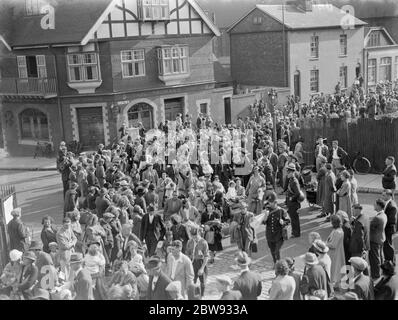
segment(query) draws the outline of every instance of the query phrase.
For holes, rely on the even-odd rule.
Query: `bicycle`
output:
[[[354,171],[356,174],[363,175],[370,173],[370,172],[372,168],[371,162],[359,152],[358,152],[351,162],[351,167]]]
[[[36,159],[39,155],[39,154],[43,157],[51,158],[53,154],[53,149],[51,143],[46,143],[48,142],[43,143],[37,142],[33,158]]]

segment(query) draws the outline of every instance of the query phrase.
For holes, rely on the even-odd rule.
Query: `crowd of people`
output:
[[[0,297],[13,299],[112,300],[200,300],[205,294],[209,265],[217,263],[217,254],[223,250],[223,238],[229,236],[231,243],[237,245],[239,252],[235,260],[242,272],[235,281],[224,275],[216,277],[218,291],[222,300],[256,299],[262,292],[261,276],[249,269],[252,253],[257,251],[258,241],[253,223],[258,217],[265,227],[267,244],[273,258],[276,278],[269,293],[271,299],[325,299],[336,297],[335,289],[341,290],[345,282],[342,278],[341,267],[351,264],[355,271],[355,286],[339,297],[369,299],[382,296],[387,299],[385,291],[396,279],[391,273],[394,265],[392,238],[396,224],[396,213],[388,213],[386,205],[393,207],[394,187],[389,177],[394,174],[393,159],[389,159],[385,182],[391,184],[374,206],[379,215],[367,227],[357,198],[355,176],[344,167],[346,153],[335,141],[329,149],[320,137],[315,151],[317,202],[324,217],[328,216],[333,229],[326,242],[311,233],[311,251],[301,257],[307,266],[302,274],[294,270],[294,258],[281,258],[280,251],[286,239],[301,237],[299,210],[305,198],[304,190],[313,184],[305,179],[302,143],[294,119],[276,123],[278,145],[272,141],[273,122],[270,114],[266,113],[259,118],[240,120],[234,125],[217,125],[208,116],[200,115],[194,125],[190,116],[177,115],[176,122],[161,124],[158,129],[146,132],[141,124],[135,138],[128,134],[125,126],[121,128],[120,140],[108,149],[101,143],[95,153],[75,155],[61,142],[56,165],[62,177],[64,193],[64,209],[61,228],[57,228],[51,217],[44,217],[40,241],[30,241],[18,207],[12,211],[13,219],[8,226],[10,242],[10,260],[1,277]],[[279,204],[277,193],[286,194],[286,202]],[[368,265],[369,260],[372,279],[365,275]],[[373,293],[363,292],[366,283]],[[372,281],[379,281],[373,291]],[[384,209],[389,218],[386,223]],[[384,277],[380,280],[382,269]]]

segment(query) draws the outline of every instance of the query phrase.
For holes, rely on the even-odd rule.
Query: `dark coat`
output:
[[[57,230],[55,227],[51,226],[51,231],[43,228],[43,229],[41,232],[41,240],[43,244],[43,251],[49,253],[50,251],[48,244],[52,242],[57,242],[56,238]]]
[[[397,206],[395,202],[396,201],[390,200],[392,201],[389,201],[385,208],[385,213],[387,217],[387,222],[386,229],[384,230],[391,232],[392,234],[395,233],[396,229],[397,215]]]
[[[260,277],[260,275],[255,273],[251,271],[244,271],[239,277],[236,281],[235,281],[233,290],[237,290],[241,292],[242,296],[242,300],[257,300],[257,297],[261,295],[262,289],[262,285]]]
[[[312,295],[313,291],[320,290],[325,290],[327,293],[327,275],[325,269],[320,265],[315,265],[310,268],[306,268],[306,269],[304,273],[308,278],[308,285],[309,293]]]
[[[363,274],[361,274],[354,282],[354,289],[351,291],[355,292],[360,300],[374,300],[374,297],[373,282],[370,277]]]
[[[132,260],[131,259],[131,255],[130,251],[128,247],[126,249],[124,246],[124,239],[122,239],[121,243],[117,244],[122,250],[122,259],[128,261]],[[127,243],[130,241],[134,241],[138,243],[139,247],[143,246],[141,241],[135,234],[131,233],[128,238]]]
[[[76,190],[69,190],[71,189],[67,190],[65,194],[64,207],[64,213],[74,211],[76,208],[76,203],[78,198],[78,194]]]
[[[363,251],[370,249],[369,236],[369,222],[367,218],[362,214],[362,215],[355,219],[352,224],[352,232],[350,242],[350,252],[352,256],[361,256]]]
[[[171,282],[170,278],[162,271],[161,271],[158,279],[155,285],[154,291],[153,289],[152,291],[153,276],[149,276],[149,281],[147,295],[147,300],[170,300],[170,296],[166,290],[166,288]]]
[[[10,245],[10,251],[14,249],[24,252],[25,250],[26,241],[28,236],[27,228],[24,225],[22,221],[18,217],[17,219],[13,218],[7,225],[7,229],[9,237]]]
[[[283,241],[282,231],[283,227],[280,223],[280,219],[284,220],[286,224],[290,221],[286,212],[284,209],[278,207],[277,209],[270,212],[265,222],[266,226],[266,237],[267,241],[275,242],[282,241]]]
[[[18,287],[18,290],[22,292],[25,298],[27,298],[32,297],[32,293],[30,289],[34,286],[38,278],[38,269],[35,264],[31,264],[31,265],[23,267]]]
[[[396,165],[393,165],[388,167],[383,171],[382,184],[383,188],[386,189],[390,189],[394,190],[396,187],[395,179],[397,174],[397,170],[395,166]]]
[[[398,275],[395,275],[391,277],[384,278],[378,283],[377,284],[374,289],[375,296],[375,300],[397,300],[398,298],[397,294],[398,290]]]
[[[340,159],[342,165],[345,166],[347,165],[347,159],[348,155],[346,151],[343,148],[339,147],[337,149],[337,155]],[[330,163],[332,163],[333,157],[333,150],[332,146],[329,150],[329,154],[328,161]]]
[[[162,218],[159,214],[155,214],[153,219],[154,229],[153,227],[154,234],[153,234],[158,241],[162,239],[163,239],[164,236],[166,231],[164,223]],[[149,226],[149,214],[145,214],[142,219],[141,226],[140,236],[141,240],[142,241],[148,237],[149,236],[150,236],[148,232]]]
[[[236,290],[231,290],[224,292],[220,299],[221,300],[242,300],[242,295],[240,291]]]

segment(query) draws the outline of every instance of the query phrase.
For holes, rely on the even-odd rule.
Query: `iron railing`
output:
[[[52,97],[57,95],[57,87],[55,78],[0,78],[0,95],[33,95],[45,97]]]

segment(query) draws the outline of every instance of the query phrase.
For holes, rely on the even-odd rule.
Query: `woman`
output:
[[[182,202],[182,206],[180,210],[180,214],[184,223],[186,223],[189,221],[194,223],[195,224],[199,225],[201,217],[199,212],[196,207],[192,206],[189,199],[183,199]]]
[[[77,252],[84,253],[83,250],[83,241],[82,243],[83,237],[83,232],[79,220],[80,222],[80,212],[76,210],[75,211],[68,213],[69,217],[71,220],[71,228],[75,235],[77,239],[77,242],[75,246],[75,251]]]
[[[23,253],[15,249],[10,251],[9,256],[11,261],[6,265],[0,278],[0,294],[4,294],[10,296],[13,290],[13,288],[19,281],[22,271],[22,261],[21,261]]]
[[[215,259],[216,253],[223,250],[222,241],[222,235],[221,231],[222,229],[221,218],[221,214],[219,211],[215,211],[213,204],[210,201],[206,206],[206,212],[202,215],[201,224],[205,226],[205,240],[208,242],[210,254],[209,264],[213,264]]]
[[[215,208],[221,212],[222,214],[222,222],[227,222],[231,220],[230,208],[224,198],[224,193],[221,191],[219,190],[215,192],[214,201]]]
[[[346,212],[339,210],[336,214],[339,216],[342,222],[342,229],[344,233],[344,248],[346,265],[350,265],[349,260],[351,257],[350,246],[352,231],[350,221]]]
[[[310,245],[311,245],[308,251],[309,252],[316,254],[317,254],[317,251],[314,245],[314,242],[317,240],[321,240],[321,237],[319,233],[317,232],[310,232],[308,236],[308,240]]]
[[[331,270],[331,276],[330,278],[333,285],[337,286],[341,278],[341,274],[340,272],[342,267],[346,265],[345,261],[344,244],[344,233],[342,229],[342,223],[341,218],[337,215],[331,215],[331,224],[333,229],[326,242],[326,244],[329,248],[329,254],[332,261]]]
[[[263,202],[261,197],[260,196],[261,190],[266,187],[266,183],[264,178],[260,176],[259,169],[258,167],[254,167],[253,171],[253,175],[250,178],[246,188],[246,194],[248,197],[247,201],[248,203],[248,212],[252,212],[256,215],[260,213],[261,213],[262,207]]]
[[[107,296],[105,287],[104,283],[105,263],[106,265],[105,258],[100,251],[100,243],[95,241],[94,241],[89,244],[88,251],[84,258],[85,269],[89,271],[90,274],[93,281],[93,294],[95,300],[107,300]]]
[[[49,216],[47,216],[42,219],[43,230],[42,228],[41,235],[41,240],[43,244],[43,251],[47,253],[50,253],[49,243],[56,242],[56,238],[57,230],[52,224],[54,222],[52,218]]]
[[[128,265],[127,261],[119,261],[115,267],[116,272],[113,275],[109,282],[109,288],[108,295],[111,299],[112,292],[116,288],[123,289],[121,290],[125,291],[129,293],[125,296],[126,300],[138,300],[139,294],[138,296],[137,280],[134,274],[128,269]]]
[[[354,171],[351,169],[349,169],[348,172],[350,175],[349,182],[350,180],[351,188],[351,203],[353,206],[358,204],[359,203],[357,191],[358,189],[358,184],[357,180],[354,175]]]
[[[343,182],[340,188],[337,192],[337,196],[339,197],[339,210],[341,210],[347,213],[350,219],[352,215],[351,210],[352,206],[351,201],[351,185],[349,181],[350,176],[348,172],[346,170],[341,173],[340,177]]]
[[[321,240],[315,240],[313,244],[315,250],[318,257],[318,261],[321,266],[323,266],[330,280],[331,272],[331,266],[332,262],[330,256],[328,255],[329,249],[327,245]]]
[[[317,181],[317,191],[316,204],[322,208],[323,211],[324,196],[325,188],[325,182],[327,171],[326,167],[325,166],[327,161],[326,157],[322,156],[320,157],[321,165],[320,169],[318,172],[316,177]]]
[[[293,300],[293,298],[296,286],[296,283],[293,277],[289,275],[289,266],[285,260],[278,260],[275,265],[275,272],[276,278],[273,282],[269,292],[270,300]]]
[[[244,187],[242,186],[242,182],[241,178],[237,178],[235,179],[236,187],[236,195],[240,201],[246,198],[246,191]]]
[[[376,285],[374,289],[375,300],[398,300],[398,276],[395,270],[395,264],[390,261],[386,261],[381,265],[382,273],[382,277],[380,281]]]
[[[137,279],[137,283],[139,294],[141,300],[145,299],[149,282],[149,278],[143,262],[143,256],[138,253],[139,246],[137,242],[132,240],[128,242],[128,246],[130,253],[130,260],[128,263],[129,270],[134,274]]]
[[[303,166],[305,162],[304,159],[304,152],[303,147],[304,139],[301,137],[299,137],[298,141],[295,146],[294,153],[295,157],[297,158],[298,162],[301,167]]]

